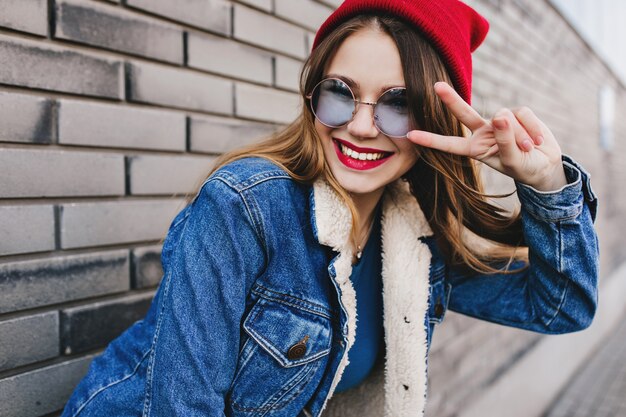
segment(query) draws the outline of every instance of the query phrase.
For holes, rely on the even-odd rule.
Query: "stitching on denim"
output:
[[[249,218],[250,223],[264,251],[265,258],[268,259],[268,251],[265,239],[263,239],[264,231],[261,220],[255,221],[255,215],[256,211],[250,209],[248,202],[242,192],[241,192],[235,187],[229,183],[223,178],[216,176],[214,180],[218,180],[224,184],[239,196],[245,208],[245,210]],[[256,204],[253,198],[252,203]]]
[[[568,188],[574,187],[579,184],[584,188],[585,184],[582,177],[586,177],[588,183],[588,174],[583,169],[563,159],[563,163],[566,168],[575,172],[577,176],[576,180],[572,183],[568,183],[556,191],[540,191],[531,186],[522,183],[518,183],[521,187],[517,190],[519,195],[519,190],[523,195],[534,204],[542,206],[541,198],[537,198],[534,194],[547,195],[556,194]],[[576,207],[575,213],[554,217],[545,217],[534,210],[534,208],[523,207],[538,220],[553,222],[569,220],[577,217],[582,211],[582,207]],[[569,211],[561,210],[567,213]]]
[[[558,239],[558,246],[557,257],[558,271],[560,274],[562,273],[564,268],[563,265],[563,257],[562,255],[564,251],[564,240],[562,234],[562,225],[559,223],[556,224],[556,228]]]
[[[187,210],[184,214],[184,216],[170,226],[173,230],[175,228],[183,222],[189,215],[190,214],[190,210]],[[187,205],[181,209],[181,211],[186,209],[189,206]]]
[[[562,233],[562,225],[557,223],[558,247],[557,256],[558,272],[560,277],[564,269],[563,264],[563,260],[564,244],[565,244]],[[565,300],[568,287],[569,287],[569,280],[566,279],[562,294],[560,298],[559,303],[554,314],[550,320],[546,324],[547,328],[553,323],[557,316],[560,312]]]
[[[279,298],[273,297],[269,295],[263,293],[253,288],[251,291],[261,297],[293,306],[330,319],[331,317],[331,311],[323,306],[320,305],[283,292],[273,290],[257,283],[255,286],[264,290],[264,291],[295,300],[297,302],[301,302],[304,306],[299,306],[291,304]],[[313,308],[318,308],[324,311],[311,311],[315,309]],[[327,312],[327,314],[323,314],[323,312]],[[306,307],[307,305],[312,307]]]
[[[570,284],[569,280],[566,280],[561,299],[555,313],[551,319],[550,319],[546,325],[547,327],[551,326],[551,325],[558,315],[559,314],[566,299],[566,295],[568,291]]]
[[[258,407],[246,407],[232,400],[233,407],[237,408],[239,411],[250,412],[265,412],[282,408],[290,401],[301,393],[312,378],[320,364],[305,364],[305,366],[291,378],[283,388],[269,398],[265,403]],[[285,395],[290,393],[296,386],[298,386],[297,390],[290,395],[286,400],[279,402]],[[271,400],[282,391],[287,391],[282,395],[277,400],[273,401]]]
[[[254,339],[249,335],[241,351],[239,356],[242,356],[248,345],[252,345],[251,346],[243,361],[240,363],[238,363],[237,369],[230,386],[228,392],[231,392],[239,377],[239,376],[245,367],[252,357],[255,351],[260,348],[260,345],[254,341]]]
[[[277,350],[271,342],[267,340],[253,328],[249,327],[254,324],[264,307],[261,304],[257,303],[252,309],[249,316],[245,321],[243,325],[244,328],[252,338],[256,340],[260,345],[284,367],[291,367],[303,364],[310,362],[329,353],[331,344],[330,339],[326,348],[316,354],[305,359],[301,359],[300,361],[292,361],[291,366],[288,366],[280,356],[283,356],[281,352]]]
[[[151,405],[151,396],[152,384],[153,370],[156,354],[156,344],[159,336],[165,309],[165,305],[164,301],[169,293],[170,286],[171,284],[172,268],[166,277],[166,280],[160,302],[161,302],[160,309],[150,350],[151,353],[146,374],[146,383],[145,392],[144,407],[142,415],[145,417],[149,417],[149,408]]]
[[[320,365],[319,361],[318,363],[311,364],[308,368],[308,372],[301,377],[300,380],[294,382],[293,386],[287,390],[287,386],[283,389],[284,393],[274,401],[273,406],[274,409],[278,409],[283,408],[290,402],[300,394],[305,388],[310,380],[312,379]],[[295,391],[291,392],[294,388],[296,387]],[[278,394],[278,393],[274,395],[275,398]]]
[[[258,173],[250,177],[243,180],[240,179],[234,175],[227,171],[219,171],[211,178],[220,179],[239,192],[244,191],[265,181],[273,179],[291,179],[291,177],[282,170],[272,170],[274,171],[269,171]]]
[[[314,364],[310,365],[306,364],[286,382],[284,386],[279,388],[278,391],[269,396],[260,406],[254,407],[248,407],[237,403],[236,401],[232,400],[233,406],[241,411],[250,411],[263,412],[284,407],[284,405],[273,399],[282,391],[286,391],[288,392],[292,389],[307,375],[307,371],[314,367]],[[293,394],[296,396],[302,391],[300,389]],[[278,398],[284,397],[285,393]]]
[[[264,238],[265,234],[263,223],[258,215],[259,209],[255,199],[253,198],[250,199],[250,203],[254,206],[255,210],[251,210],[248,201],[242,192],[239,192],[238,194],[242,201],[245,207],[251,223],[260,242],[263,248],[266,259],[270,258],[268,254],[269,253],[266,242]]]
[[[294,361],[290,364],[285,362],[279,355],[282,356],[282,354],[279,350],[274,347],[273,343],[265,338],[254,329],[247,327],[245,329],[247,330],[251,337],[255,339],[262,347],[284,367],[292,367],[308,363],[313,361],[326,355],[330,352],[330,347],[320,351],[314,355],[310,356],[305,359],[302,359],[298,361]],[[329,340],[329,346],[330,344],[330,338]]]
[[[248,180],[241,183],[240,185],[244,185],[243,186],[240,191],[245,191],[259,184],[269,180],[276,179],[288,179],[288,180],[292,179],[290,176],[285,174],[281,170],[281,175],[271,175],[273,176],[268,175],[264,177],[258,176],[252,177]],[[277,174],[275,173],[268,173],[271,174]],[[254,182],[251,181],[254,180]]]
[[[252,309],[249,314],[249,316],[244,323],[244,325],[249,322],[250,324],[254,323],[254,322],[260,313],[261,312],[261,308],[257,305],[259,304],[255,304],[255,305]]]
[[[310,380],[314,370],[316,370],[319,365],[313,364],[306,364],[303,368],[303,370],[292,377],[285,386],[284,386],[270,397],[262,406],[275,410],[283,408],[303,391],[306,385]]]
[[[571,214],[561,216],[553,217],[546,217],[541,215],[533,209],[529,209],[528,207],[525,207],[525,210],[529,213],[536,219],[540,221],[545,222],[555,223],[574,219],[580,215],[582,211],[582,205],[578,206],[580,207],[576,207],[575,211]],[[567,212],[569,211],[563,210],[561,210]]]
[[[302,306],[294,303],[279,299],[259,293],[255,291],[256,294],[263,298],[267,300],[275,301],[275,302],[293,307],[299,309],[299,310],[308,312],[327,319],[330,319],[330,317],[319,312],[315,310],[310,309],[305,306]]]
[[[84,409],[87,405],[90,402],[99,394],[105,390],[126,380],[130,378],[135,375],[140,366],[148,355],[151,349],[148,349],[142,356],[139,362],[135,366],[130,374],[126,375],[121,378],[102,387],[95,391],[92,395],[88,397],[78,409],[73,416],[74,417],[78,416]]]

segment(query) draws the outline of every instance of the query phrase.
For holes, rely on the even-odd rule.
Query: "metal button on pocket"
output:
[[[287,357],[289,360],[293,360],[298,359],[304,356],[306,352],[306,343],[310,336],[306,335],[303,339],[292,346],[290,348],[287,353]]]

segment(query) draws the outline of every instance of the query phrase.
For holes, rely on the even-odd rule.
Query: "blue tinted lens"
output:
[[[314,89],[311,96],[311,107],[314,114],[321,123],[330,127],[341,127],[352,119],[355,108],[355,101],[353,93],[346,83],[338,79],[326,79],[317,85]],[[377,127],[383,134],[394,137],[404,137],[409,130],[408,104],[406,94],[406,89],[401,87],[389,90],[381,96],[374,107],[374,120]]]
[[[374,114],[375,122],[378,128],[385,134],[389,136],[402,137],[406,135],[409,131],[409,121],[408,104],[405,88],[390,89],[380,97],[375,107]]]
[[[320,122],[325,125],[331,127],[339,127],[351,120],[354,109],[354,101],[352,93],[349,87],[343,81],[336,79],[327,79],[318,84],[312,93],[311,104],[313,112]]]

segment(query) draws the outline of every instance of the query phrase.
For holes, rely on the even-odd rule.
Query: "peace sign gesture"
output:
[[[461,123],[471,130],[472,134],[469,138],[441,135],[419,130],[410,131],[407,135],[408,139],[419,145],[459,155],[467,156],[480,161],[517,181],[532,186],[540,191],[549,191],[556,190],[567,184],[561,158],[561,149],[551,131],[529,108],[523,107],[512,111],[504,108],[495,113],[491,121],[481,117],[478,112],[465,102],[451,86],[444,82],[437,82],[434,87],[436,93]]]

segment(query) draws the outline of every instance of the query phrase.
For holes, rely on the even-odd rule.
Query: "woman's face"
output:
[[[315,128],[322,141],[326,160],[332,172],[342,187],[352,194],[366,194],[379,195],[383,188],[406,173],[418,159],[416,146],[406,138],[391,138],[380,132],[374,124],[373,106],[360,104],[352,120],[347,124],[338,128],[330,128],[315,120]],[[375,102],[383,92],[391,87],[405,86],[399,52],[392,38],[387,34],[369,29],[362,29],[345,39],[334,55],[323,78],[348,78],[354,81],[355,85],[349,85],[358,101]],[[368,157],[378,159],[381,153],[385,156],[374,164],[372,160],[362,161],[352,152],[379,154]],[[346,147],[353,151],[347,151]]]

